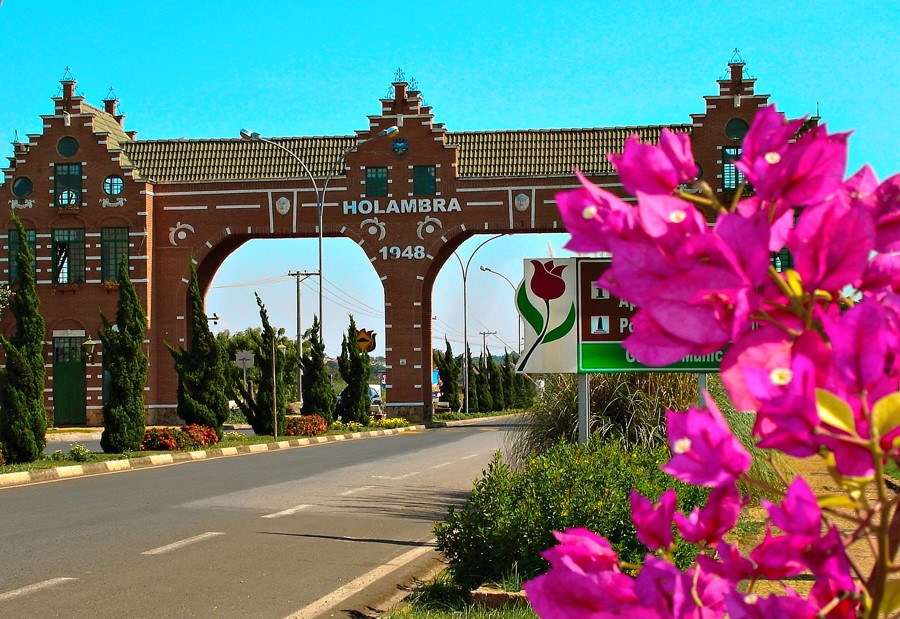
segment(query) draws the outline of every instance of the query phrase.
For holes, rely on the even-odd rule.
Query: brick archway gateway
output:
[[[579,168],[593,181],[619,195],[625,196],[605,153],[620,152],[627,137],[636,134],[648,142],[656,142],[663,128],[692,134],[694,154],[714,192],[729,193],[738,179],[730,160],[755,112],[767,103],[768,95],[754,95],[754,80],[743,75],[743,62],[731,62],[729,78],[718,81],[718,94],[706,97],[705,111],[683,124],[603,128],[449,132],[405,81],[393,83],[393,97],[382,99],[380,113],[368,117],[368,127],[352,136],[279,138],[277,142],[303,160],[320,188],[343,153],[350,149],[325,193],[322,236],[351,238],[364,251],[384,286],[385,314],[384,348],[388,370],[388,414],[418,421],[431,420],[431,289],[441,267],[462,242],[476,233],[534,234],[563,231],[554,200],[555,192],[578,186],[572,168]],[[305,171],[292,156],[265,142],[230,139],[140,141],[124,129],[114,96],[104,101],[104,110],[89,105],[74,91],[74,79],[63,80],[63,96],[55,98],[54,115],[44,117],[44,132],[15,145],[1,194],[37,234],[38,288],[48,325],[70,318],[88,326],[88,335],[99,333],[99,308],[109,317],[115,314],[115,297],[103,283],[102,265],[110,248],[106,231],[127,226],[130,269],[149,316],[147,349],[151,362],[147,399],[150,423],[172,422],[178,380],[163,341],[184,346],[188,338],[187,285],[190,261],[196,262],[204,294],[223,260],[249,239],[319,237],[316,194]],[[80,229],[85,236],[82,280],[61,284],[52,262],[59,257],[59,230]],[[99,423],[102,357],[87,368],[88,423]],[[60,171],[72,172],[71,163],[79,164],[81,201],[61,207],[62,192],[74,189]],[[399,136],[364,142],[392,124],[400,127]],[[74,156],[59,144],[72,136],[82,145]],[[23,196],[21,178],[33,184],[33,193]],[[10,316],[4,314],[0,332],[8,331]],[[112,212],[120,223],[108,224]]]

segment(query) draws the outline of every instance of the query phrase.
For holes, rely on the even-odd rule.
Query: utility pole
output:
[[[297,400],[302,408],[303,403],[302,388],[302,380],[303,376],[302,361],[303,332],[302,327],[302,281],[306,278],[319,275],[318,271],[288,271],[287,275],[296,278],[296,343],[298,363],[297,370]]]
[[[482,358],[486,357],[486,340],[487,336],[491,335],[495,335],[498,333],[495,331],[482,331],[478,333],[483,336],[483,345]]]

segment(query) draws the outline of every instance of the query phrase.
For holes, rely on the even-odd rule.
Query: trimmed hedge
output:
[[[625,448],[617,441],[594,438],[585,446],[560,443],[524,464],[521,471],[512,471],[498,452],[461,509],[451,507],[445,521],[435,526],[439,549],[449,561],[449,571],[458,585],[474,588],[486,582],[498,582],[514,572],[523,580],[541,574],[549,566],[539,554],[557,543],[551,532],[574,527],[586,527],[607,538],[619,554],[620,560],[640,565],[648,551],[636,538],[630,515],[629,491],[633,488],[654,501],[669,487],[674,486],[678,492],[680,510],[686,513],[705,502],[709,490],[677,483],[658,468],[669,459],[668,448]],[[676,563],[683,568],[689,565],[696,554],[696,547],[680,543],[675,552]]]
[[[172,451],[196,449],[218,443],[219,438],[215,429],[205,425],[191,424],[180,427],[148,428],[145,432],[141,447],[141,451]]]
[[[303,436],[308,437],[321,435],[327,432],[328,426],[325,420],[321,415],[315,414],[286,418],[285,436]]]

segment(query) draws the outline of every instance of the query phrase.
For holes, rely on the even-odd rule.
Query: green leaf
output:
[[[516,304],[519,312],[528,324],[529,324],[536,334],[540,334],[543,330],[544,322],[543,316],[531,303],[528,297],[524,280],[517,291]]]
[[[885,584],[885,591],[881,603],[880,614],[887,617],[900,608],[900,580],[888,580]]]
[[[897,427],[900,423],[900,392],[895,392],[883,398],[876,402],[873,408],[873,415],[874,425],[879,436],[884,436]]]
[[[854,419],[852,411],[847,403],[839,397],[829,391],[822,389],[816,389],[816,398],[817,410],[821,421],[835,428],[845,431],[854,436],[856,435]]]
[[[543,341],[544,344],[554,341],[563,337],[573,328],[576,318],[576,310],[574,302],[571,307],[568,315],[564,322],[555,328],[546,335]]]

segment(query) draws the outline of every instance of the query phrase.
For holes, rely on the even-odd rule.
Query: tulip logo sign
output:
[[[516,297],[516,305],[527,326],[525,330],[525,351],[517,366],[517,371],[549,371],[575,373],[577,369],[577,332],[574,328],[577,314],[575,301],[577,284],[573,259],[552,259],[548,260],[525,260],[525,279],[520,285]]]
[[[689,355],[670,365],[651,366],[641,363],[621,346],[634,331],[634,318],[639,308],[610,294],[602,285],[604,275],[611,265],[609,258],[568,258],[564,259],[529,259],[524,262],[524,279],[517,291],[516,306],[525,323],[525,348],[517,367],[517,372],[597,373],[665,371],[700,372],[718,372],[724,352],[720,349],[705,355]]]

